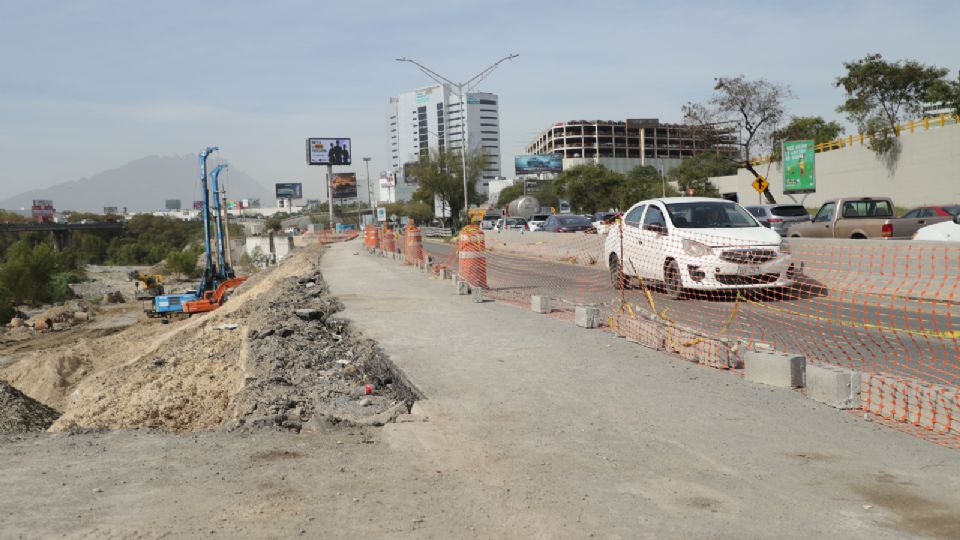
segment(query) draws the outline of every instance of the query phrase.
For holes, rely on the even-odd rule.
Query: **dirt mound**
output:
[[[0,433],[15,433],[33,431],[45,431],[57,418],[60,413],[27,396],[5,382],[0,381]]]
[[[63,416],[50,428],[55,431],[77,428],[125,428],[148,427],[176,431],[193,431],[217,428],[275,427],[295,430],[319,428],[344,421],[376,424],[407,410],[415,397],[370,340],[352,336],[344,323],[331,318],[341,305],[329,296],[317,270],[319,247],[298,251],[281,265],[254,276],[240,287],[223,308],[185,322],[167,333],[129,344],[129,361],[86,378],[70,393]]]

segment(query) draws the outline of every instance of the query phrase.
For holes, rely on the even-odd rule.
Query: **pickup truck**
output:
[[[888,198],[864,197],[834,199],[826,201],[809,222],[796,223],[788,228],[788,237],[870,239],[910,239],[917,230],[929,224],[950,220],[950,217],[902,218],[895,218],[893,202]]]

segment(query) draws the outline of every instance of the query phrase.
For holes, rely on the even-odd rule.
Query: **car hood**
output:
[[[687,229],[674,229],[676,236],[682,239],[687,239],[699,242],[711,247],[771,246],[780,244],[782,239],[777,232],[765,227],[745,227],[741,228],[709,228]]]

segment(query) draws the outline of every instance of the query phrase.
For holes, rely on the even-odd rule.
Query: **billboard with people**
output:
[[[337,173],[333,175],[332,184],[333,199],[344,199],[357,197],[357,182],[356,173]]]
[[[418,180],[416,176],[415,168],[418,162],[407,162],[403,164],[403,176],[405,184],[417,184]]]
[[[347,138],[309,138],[307,141],[307,161],[309,165],[350,165],[352,162],[351,139]]]
[[[516,174],[530,174],[546,172],[557,173],[562,172],[562,160],[561,156],[550,154],[544,155],[521,155],[515,156],[515,170]]]

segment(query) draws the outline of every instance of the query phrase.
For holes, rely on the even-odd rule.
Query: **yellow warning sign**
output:
[[[763,193],[769,187],[769,183],[765,178],[761,176],[757,176],[755,180],[753,181],[752,185],[755,190],[759,193]]]

